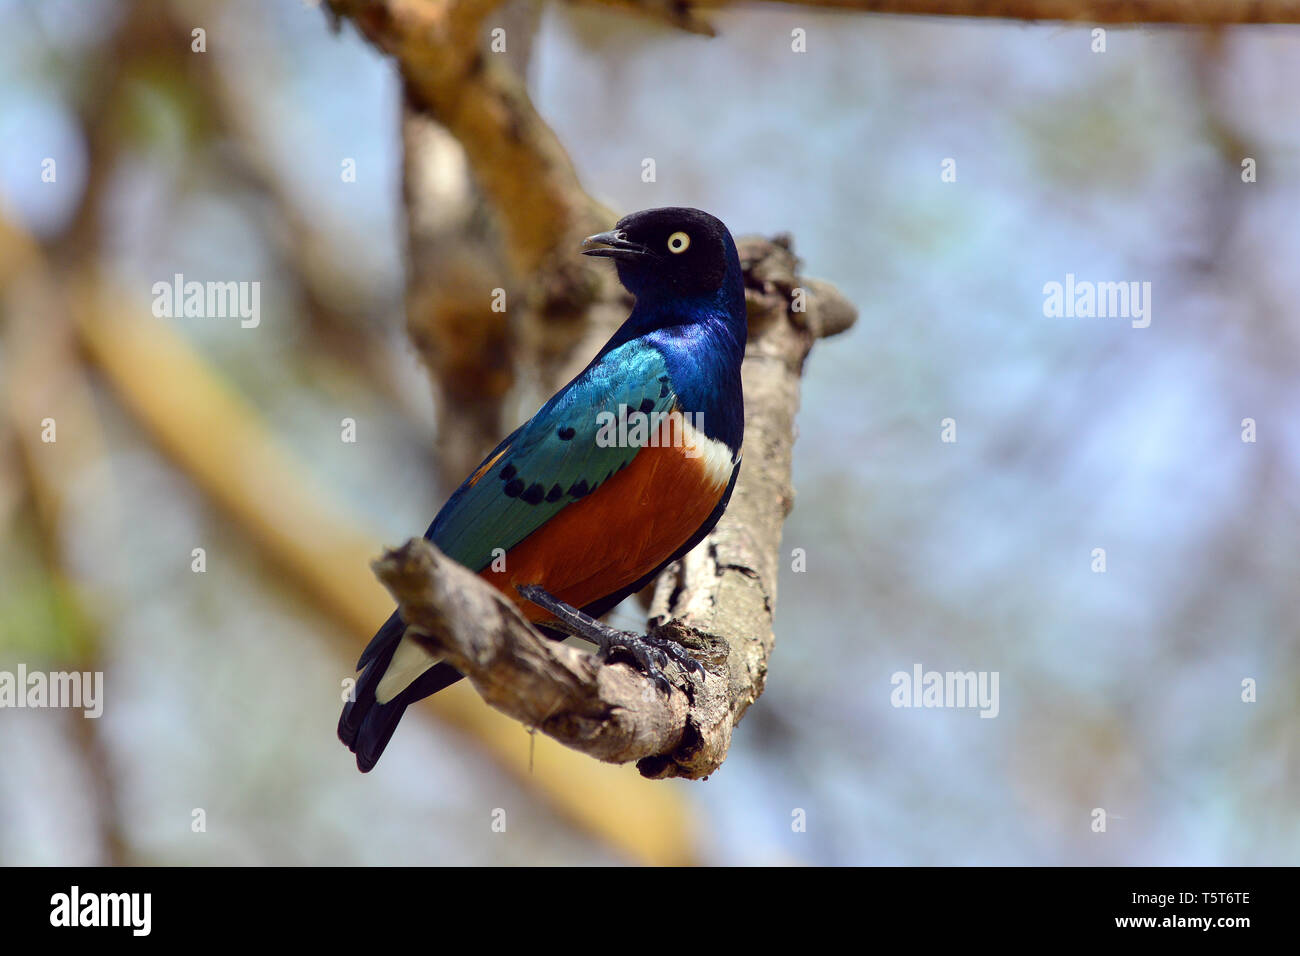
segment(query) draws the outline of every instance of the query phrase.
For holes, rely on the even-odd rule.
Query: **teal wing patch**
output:
[[[566,386],[486,458],[476,473],[491,464],[477,479],[468,479],[450,498],[425,535],[445,553],[475,572],[490,564],[495,548],[505,553],[571,503],[591,493],[634,458],[644,442],[620,444],[610,440],[622,410],[650,415],[671,410],[677,400],[660,352],[641,343],[631,342],[610,351]]]

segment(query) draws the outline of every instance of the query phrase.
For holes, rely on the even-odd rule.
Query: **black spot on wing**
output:
[[[557,429],[557,435],[560,440],[567,441],[573,439],[576,433],[575,429],[570,426],[562,426]]]
[[[503,480],[509,481],[511,479],[515,477],[517,471],[513,463],[509,463],[502,470],[499,477]]]
[[[520,499],[530,504],[537,504],[541,502],[545,494],[545,488],[539,483],[535,483],[531,485],[520,495]]]
[[[643,415],[648,414],[655,408],[655,402],[651,399],[647,398],[642,400],[639,409]]]
[[[563,490],[557,482],[552,487],[547,494],[545,500],[548,502],[552,503],[559,500],[563,495]]]
[[[570,486],[567,492],[570,496],[576,499],[583,497],[591,492],[586,480],[582,479]]]
[[[524,482],[517,478],[508,483],[504,489],[504,494],[509,497],[518,497],[524,489]]]

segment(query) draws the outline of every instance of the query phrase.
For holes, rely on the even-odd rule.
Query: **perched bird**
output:
[[[599,645],[602,656],[621,646],[664,688],[668,684],[655,663],[668,656],[692,670],[700,667],[677,645],[619,631],[596,620],[705,538],[725,510],[739,471],[743,433],[741,369],[747,334],[745,299],[738,253],[727,227],[715,217],[691,208],[645,210],[625,217],[612,230],[586,239],[584,254],[613,259],[622,285],[636,298],[629,317],[580,374],[541,407],[535,415],[504,439],[449,498],[424,535],[447,555],[477,573],[515,601],[526,618],[558,638],[572,632]],[[407,706],[448,686],[463,676],[447,663],[438,661],[394,612],[360,656],[354,699],[344,706],[338,731],[364,773],[376,764]]]

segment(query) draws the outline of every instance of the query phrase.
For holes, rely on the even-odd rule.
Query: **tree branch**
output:
[[[375,573],[395,597],[408,624],[428,635],[429,646],[466,674],[487,703],[514,718],[600,760],[621,764],[678,748],[690,707],[684,693],[675,687],[667,697],[649,680],[624,663],[600,666],[595,655],[545,638],[529,625],[505,596],[423,539],[415,539],[374,562]],[[712,671],[706,681],[712,691],[721,680]]]
[[[522,79],[511,71],[502,57],[484,52],[482,40],[487,21],[503,0],[330,0],[331,10],[352,20],[371,43],[395,58],[411,99],[457,138],[465,150],[473,173],[500,219],[507,252],[518,274],[526,276],[555,265],[548,261],[560,250],[568,251],[574,239],[600,228],[606,217],[582,189],[566,152],[529,100]],[[583,266],[593,276],[598,270]]]
[[[1110,25],[1157,23],[1200,25],[1222,25],[1300,22],[1300,3],[1295,0],[779,0],[783,5],[811,7],[848,12],[984,18],[1033,21],[1058,21]],[[578,0],[583,4],[612,7],[654,19],[693,33],[711,36],[716,32],[702,11],[753,4],[760,0]]]
[[[746,400],[745,457],[729,509],[710,536],[681,563],[661,577],[654,600],[653,633],[681,642],[704,666],[704,676],[681,674],[692,690],[689,695],[676,686],[666,697],[651,680],[621,662],[602,666],[594,655],[541,637],[500,592],[420,538],[375,561],[375,572],[399,603],[404,619],[426,635],[432,649],[465,673],[488,704],[569,746],[606,762],[636,762],[643,776],[703,778],[720,767],[729,749],[732,728],[761,693],[774,640],[772,627],[782,525],[793,503],[790,467],[801,372],[814,340],[844,331],[856,320],[855,309],[826,283],[799,280],[788,236],[773,240],[745,239],[739,243],[746,279],[750,334],[743,371]]]
[[[571,357],[584,349],[593,326],[607,335],[621,318],[622,291],[609,271],[573,253],[582,237],[608,228],[615,216],[584,192],[568,155],[533,106],[521,76],[511,65],[526,59],[531,23],[515,9],[499,10],[504,0],[330,0],[329,10],[352,21],[369,43],[393,57],[404,81],[408,107],[404,120],[404,160],[411,268],[407,300],[408,330],[431,372],[439,400],[439,446],[442,478],[453,486],[499,438],[501,402],[514,379],[512,366],[528,368],[548,394],[572,374]],[[448,197],[436,194],[436,182],[446,182],[446,170],[435,179],[423,174],[437,144],[458,143],[491,225],[431,220],[431,212],[447,221]],[[506,29],[504,54],[488,53],[483,42],[488,26]],[[493,289],[508,293],[508,314],[493,310]]]

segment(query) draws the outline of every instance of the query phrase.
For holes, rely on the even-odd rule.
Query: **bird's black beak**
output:
[[[583,255],[605,257],[620,260],[633,261],[651,256],[650,250],[641,245],[630,241],[624,232],[617,229],[588,237],[583,242]]]

